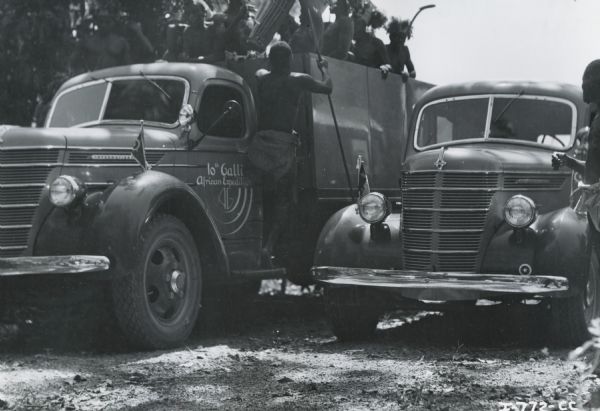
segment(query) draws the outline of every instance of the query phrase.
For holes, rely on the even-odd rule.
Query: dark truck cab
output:
[[[363,337],[372,333],[381,314],[392,309],[411,308],[439,311],[458,306],[474,309],[481,300],[509,303],[544,301],[550,304],[555,335],[564,342],[577,343],[588,337],[587,326],[591,318],[600,315],[597,259],[589,246],[586,212],[570,199],[577,186],[577,176],[566,170],[554,171],[551,166],[552,152],[559,151],[571,153],[580,148],[589,117],[578,87],[563,84],[522,82],[481,82],[435,87],[426,93],[414,108],[406,154],[400,181],[402,195],[401,204],[394,204],[378,193],[367,193],[353,206],[346,207],[333,216],[323,229],[317,248],[313,272],[316,279],[326,285],[333,330],[341,338]]]
[[[147,349],[178,345],[192,332],[203,298],[217,287],[254,285],[262,279],[287,277],[301,284],[311,281],[309,273],[318,233],[329,216],[351,199],[327,98],[316,94],[303,99],[297,128],[305,143],[298,151],[298,217],[277,251],[283,267],[272,268],[262,257],[264,211],[270,200],[264,196],[261,177],[253,171],[246,154],[257,123],[253,92],[255,71],[266,63],[262,60],[248,60],[223,66],[167,62],[111,68],[81,75],[66,82],[55,95],[44,129],[1,127],[0,141],[0,305],[18,304],[26,289],[46,287],[65,278],[73,278],[85,287],[106,284],[121,329],[133,344]],[[429,85],[417,82],[403,83],[398,75],[384,79],[377,70],[334,60],[329,63],[335,86],[334,98],[348,167],[352,167],[358,155],[374,163],[394,160],[383,156],[389,146],[403,150],[406,120],[415,101]],[[391,182],[399,178],[386,172],[373,177],[377,189],[399,199],[399,191]],[[293,69],[319,76],[314,55],[297,55]],[[132,146],[143,132],[146,157],[151,169],[142,169],[132,157]],[[70,290],[48,295],[58,299]]]

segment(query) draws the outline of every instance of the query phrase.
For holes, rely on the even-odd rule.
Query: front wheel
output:
[[[171,215],[157,215],[144,227],[136,249],[134,269],[113,280],[112,287],[113,300],[116,317],[125,335],[133,345],[145,349],[159,349],[173,347],[179,345],[188,338],[196,322],[201,298],[201,265],[194,240],[190,232],[181,221]]]
[[[563,299],[558,299],[551,301],[552,329],[554,338],[559,345],[573,346],[581,344],[590,338],[591,336],[588,330],[592,319],[600,317],[600,262],[598,249],[599,245],[597,241],[592,241],[590,245],[588,267],[585,286],[581,292],[576,296]]]

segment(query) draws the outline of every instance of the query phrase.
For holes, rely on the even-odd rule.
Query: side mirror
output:
[[[232,116],[238,116],[242,114],[242,109],[241,105],[238,101],[234,100],[227,100],[223,105],[222,109],[222,113],[216,119],[206,130],[205,133],[210,133],[216,126],[220,124],[223,120]],[[201,118],[199,115],[196,121],[200,122]],[[199,127],[202,126],[198,123]]]
[[[241,115],[242,111],[242,109],[241,105],[238,101],[234,100],[229,100],[225,102],[223,106],[223,110],[224,116],[233,116],[233,115],[237,116]]]
[[[357,200],[359,201],[361,197],[362,197],[370,193],[370,187],[367,173],[364,165],[364,161],[362,155],[358,155],[356,168],[358,172],[358,193]]]

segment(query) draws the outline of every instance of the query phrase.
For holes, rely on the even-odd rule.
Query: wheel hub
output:
[[[174,270],[170,275],[169,283],[170,291],[179,296],[183,295],[185,287],[185,273],[179,270]]]

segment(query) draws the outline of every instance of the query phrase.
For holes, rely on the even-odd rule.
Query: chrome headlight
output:
[[[536,206],[532,199],[522,195],[515,195],[508,200],[504,209],[504,218],[509,225],[515,228],[523,228],[528,226],[534,222],[537,214]]]
[[[82,197],[85,191],[85,187],[81,181],[74,177],[66,175],[62,175],[55,179],[51,185],[50,184],[49,196],[51,203],[59,207],[65,207],[70,205],[77,199]]]
[[[372,192],[362,197],[358,200],[358,210],[361,217],[364,221],[370,224],[376,224],[382,222],[389,214],[389,203],[384,195],[376,192]]]

